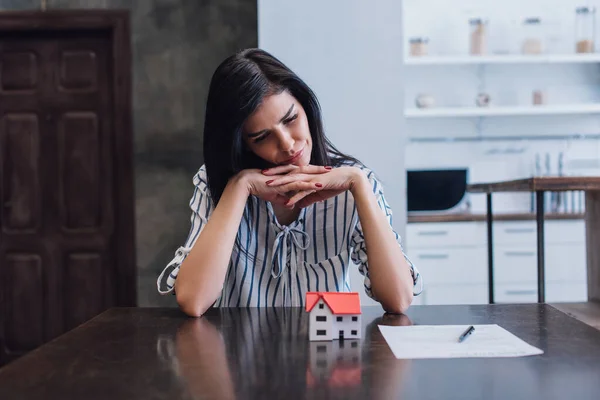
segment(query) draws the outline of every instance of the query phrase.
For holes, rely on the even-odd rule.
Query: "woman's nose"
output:
[[[279,145],[281,150],[287,152],[288,152],[293,149],[294,143],[295,142],[290,132],[283,130],[279,132]]]

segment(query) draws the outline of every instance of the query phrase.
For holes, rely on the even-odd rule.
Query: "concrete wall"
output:
[[[131,13],[133,64],[133,106],[135,149],[136,216],[138,280],[139,291],[138,298],[140,306],[175,305],[173,296],[161,297],[157,294],[155,281],[158,274],[187,236],[190,215],[188,203],[193,191],[192,176],[203,162],[202,147],[202,133],[205,105],[210,79],[217,65],[227,56],[241,48],[257,47],[257,6],[255,0],[227,0],[209,1],[187,0],[47,0],[47,9],[101,8],[106,9],[129,9]],[[41,0],[0,0],[0,10],[41,9]]]

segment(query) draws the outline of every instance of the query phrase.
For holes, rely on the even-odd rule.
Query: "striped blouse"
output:
[[[364,236],[352,195],[347,191],[332,198],[303,208],[298,218],[289,225],[280,225],[270,203],[251,195],[243,214],[238,233],[238,239],[244,248],[241,252],[235,245],[221,293],[214,305],[217,307],[304,306],[305,293],[309,291],[351,292],[349,268],[352,262],[358,266],[359,271],[364,277],[364,288],[367,295],[373,298],[369,276],[368,258]],[[178,248],[173,259],[160,274],[157,283],[159,293],[166,294],[172,292],[180,266],[193,246],[210,217],[215,206],[210,197],[207,182],[205,166],[202,166],[193,179],[195,190],[189,204],[192,210],[191,227],[185,244]],[[384,211],[391,226],[392,222],[392,211],[385,199],[382,186],[371,170],[361,167],[367,174],[380,208]],[[422,292],[422,279],[417,269],[405,255],[412,274],[415,296]],[[394,231],[399,245],[401,246],[400,236]]]

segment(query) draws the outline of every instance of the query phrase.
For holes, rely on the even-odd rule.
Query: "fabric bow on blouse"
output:
[[[272,250],[271,271],[272,278],[282,279],[284,285],[283,290],[289,289],[293,292],[294,288],[291,281],[291,275],[297,271],[297,248],[304,250],[308,249],[310,242],[310,236],[302,230],[295,227],[284,226],[275,238]],[[290,269],[289,273],[285,274],[286,266]],[[291,297],[294,298],[294,292]],[[306,244],[302,245],[305,240]]]

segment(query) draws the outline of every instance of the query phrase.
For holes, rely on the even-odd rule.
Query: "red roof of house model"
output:
[[[321,298],[322,298],[329,307],[334,315],[343,314],[361,314],[359,293],[355,292],[346,293],[342,292],[307,292],[306,297],[306,311],[310,312]]]

